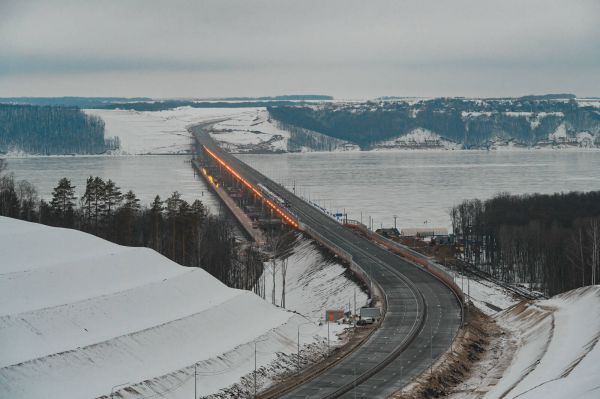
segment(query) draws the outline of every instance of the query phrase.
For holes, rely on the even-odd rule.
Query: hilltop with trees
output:
[[[383,142],[404,136],[418,130],[426,130],[450,142],[461,144],[463,148],[488,148],[496,141],[511,141],[525,147],[547,144],[568,144],[592,146],[600,146],[600,110],[590,106],[580,106],[571,96],[564,99],[548,98],[544,96],[531,96],[515,99],[480,99],[440,98],[428,100],[415,100],[373,101],[362,103],[335,103],[311,105],[268,106],[270,117],[285,125],[305,129],[359,145],[363,149],[370,149]]]

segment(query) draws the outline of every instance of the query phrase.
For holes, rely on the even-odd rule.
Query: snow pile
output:
[[[0,217],[0,249],[2,256],[0,267],[0,393],[13,399],[39,397],[78,398],[108,396],[115,385],[127,384],[118,391],[124,397],[155,397],[188,398],[194,390],[194,364],[198,362],[198,392],[202,395],[214,393],[238,381],[254,369],[254,341],[259,339],[257,360],[259,367],[266,366],[283,354],[295,354],[298,326],[307,321],[304,317],[275,307],[250,292],[228,288],[202,270],[180,266],[149,249],[122,247],[78,231],[61,229]],[[302,327],[302,345],[323,341],[323,328],[311,323]]]
[[[263,108],[244,110],[233,117],[214,125],[211,135],[219,144],[223,148],[231,152],[241,153],[244,152],[283,152],[287,151],[287,146],[290,135],[290,133],[277,127],[277,123],[269,119],[268,111]]]
[[[190,153],[191,149],[192,137],[187,130],[187,126],[210,120],[215,120],[240,113],[241,109],[231,108],[195,108],[187,106],[163,111],[149,111],[88,109],[83,112],[100,117],[105,123],[105,137],[119,137],[121,145],[120,153],[132,155],[143,154],[175,154]]]
[[[406,149],[438,148],[439,149],[460,149],[461,145],[450,141],[443,138],[439,135],[427,129],[417,128],[404,135],[392,139],[378,143],[374,147],[375,150],[395,149],[401,148]]]
[[[494,349],[493,354],[487,358],[487,370],[481,375],[476,375],[463,385],[467,386],[475,383],[475,389],[469,389],[469,393],[464,392],[456,397],[495,399],[499,398],[544,399],[581,398],[598,398],[600,393],[598,378],[600,374],[600,347],[597,343],[600,339],[600,286],[591,286],[567,292],[547,300],[521,303],[497,315],[496,319],[499,325],[512,333],[511,343],[503,338],[501,346]]]

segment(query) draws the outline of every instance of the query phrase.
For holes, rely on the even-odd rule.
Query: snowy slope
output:
[[[463,385],[472,387],[450,397],[455,398],[480,398],[489,399],[512,398],[533,399],[542,398],[546,399],[577,398],[593,399],[600,397],[600,344],[600,286],[590,286],[567,292],[547,300],[521,303],[498,314],[495,318],[500,326],[511,333],[510,341],[503,337],[495,347],[483,365],[477,366],[487,371],[476,374]]]
[[[186,127],[203,121],[219,119],[225,117],[239,114],[245,110],[230,108],[204,108],[181,107],[170,110],[156,111],[115,110],[93,109],[84,110],[87,114],[99,116],[105,123],[105,137],[119,137],[121,144],[120,153],[133,155],[140,154],[172,154],[189,153],[191,149],[192,138]]]
[[[2,397],[19,398],[45,397],[50,398],[90,398],[109,394],[114,385],[125,383],[130,387],[119,392],[126,397],[156,396],[173,398],[188,397],[193,391],[194,363],[199,362],[198,390],[203,395],[213,393],[238,381],[254,368],[253,340],[260,339],[258,365],[265,366],[277,358],[277,353],[295,353],[297,326],[307,320],[297,314],[274,307],[252,293],[228,288],[202,270],[182,267],[147,249],[121,247],[80,232],[54,228],[0,217],[0,307],[0,390]],[[307,325],[302,328],[302,344],[308,344],[322,338],[322,327]]]
[[[211,136],[218,142],[220,146],[231,152],[283,152],[287,151],[290,133],[277,127],[276,123],[270,120],[268,113],[263,107],[256,109],[247,109],[225,121],[215,124]]]
[[[429,130],[421,128],[417,128],[404,135],[402,135],[393,139],[377,143],[373,147],[373,149],[379,151],[383,150],[404,149],[429,149],[429,148],[453,150],[462,148],[461,145],[450,141],[443,138],[439,135]]]
[[[345,268],[324,255],[313,242],[303,238],[299,238],[290,256],[287,260],[288,264],[286,276],[286,308],[300,313],[312,320],[323,320],[325,316],[324,309],[341,309],[348,310],[349,303],[352,311],[354,306],[354,297],[356,293],[356,307],[359,308],[366,305],[368,297],[356,284],[344,277]],[[280,304],[282,291],[282,279],[281,264],[275,267],[276,303]],[[265,265],[266,271],[267,300],[271,300],[271,289],[273,281],[273,265],[268,261]]]

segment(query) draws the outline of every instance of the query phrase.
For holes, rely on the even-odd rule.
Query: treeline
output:
[[[253,247],[241,247],[236,241],[232,226],[225,218],[210,215],[200,200],[188,204],[177,191],[163,201],[158,195],[149,206],[142,206],[136,195],[131,191],[123,193],[113,181],[89,176],[84,193],[79,200],[75,194],[75,188],[67,178],[60,179],[52,194],[52,199],[48,202],[39,199],[35,187],[26,181],[15,181],[11,175],[2,175],[2,160],[0,160],[0,216],[6,216],[53,226],[70,228],[87,232],[121,245],[151,248],[180,264],[195,267],[201,267],[230,287],[244,289],[255,289],[263,268],[261,256]]]
[[[108,150],[118,148],[119,142],[117,138],[105,141],[104,132],[104,123],[99,117],[87,115],[79,109],[72,107],[50,106],[14,105],[0,104],[0,152],[21,151],[28,153],[45,155],[68,154],[94,154],[103,153]]]
[[[60,106],[84,108],[96,108],[104,106],[108,104],[117,103],[152,101],[152,98],[140,97],[131,98],[115,97],[87,97],[67,96],[65,97],[8,97],[0,98],[0,103],[17,104],[24,104],[46,106]]]
[[[467,200],[452,208],[450,212],[454,232],[457,238],[457,243],[462,245],[464,260],[506,282],[526,284],[549,295],[554,295],[577,287],[600,283],[600,191],[586,193],[574,192],[549,195],[538,194],[517,196],[504,193],[485,201]]]
[[[237,101],[233,102],[227,101],[201,101],[179,100],[163,100],[165,101],[142,102],[115,103],[102,106],[97,108],[108,109],[117,109],[143,111],[157,111],[173,109],[179,107],[206,108],[249,108],[275,106],[282,106],[296,104],[303,104],[303,102],[290,101],[286,100],[281,100]]]
[[[581,107],[573,100],[565,102],[561,101],[522,99],[479,101],[441,98],[416,103],[400,102],[369,102],[361,104],[327,104],[317,106],[269,106],[268,110],[272,118],[284,124],[315,131],[342,140],[353,142],[366,149],[379,142],[391,139],[408,133],[417,128],[427,129],[449,140],[462,144],[466,147],[479,147],[496,138],[514,139],[525,145],[533,145],[542,140],[548,139],[549,134],[553,133],[561,123],[565,123],[567,133],[573,136],[578,132],[585,131],[593,133],[600,131],[600,114],[591,108]],[[541,115],[533,120],[527,115]],[[510,113],[529,113],[519,115]]]

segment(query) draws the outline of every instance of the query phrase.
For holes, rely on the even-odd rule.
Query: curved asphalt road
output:
[[[236,158],[220,149],[204,130],[206,126],[198,125],[193,130],[199,143],[205,145],[227,162],[251,183],[256,184],[260,183],[290,202],[290,210],[296,214],[300,221],[352,255],[354,262],[361,266],[384,291],[387,305],[387,313],[382,324],[363,345],[331,368],[286,394],[284,398],[317,398],[352,397],[384,398],[405,386],[416,376],[427,370],[431,363],[449,347],[461,323],[461,310],[459,302],[451,290],[429,273],[349,230]]]

